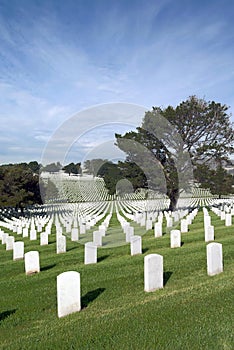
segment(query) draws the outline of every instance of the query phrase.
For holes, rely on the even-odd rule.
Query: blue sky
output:
[[[0,139],[1,151],[0,163],[18,162],[34,160],[41,160],[45,146],[56,130],[62,126],[71,116],[95,105],[118,102],[136,104],[149,109],[153,106],[177,105],[191,95],[227,104],[232,112],[234,107],[234,68],[233,64],[234,52],[234,4],[232,0],[177,1],[163,0],[122,0],[116,1],[108,0],[53,0],[0,0],[0,107],[1,129]],[[87,124],[87,136],[83,146],[78,142],[75,161],[79,161],[101,143],[109,142],[110,133],[105,126],[103,136],[99,128],[96,133],[93,128],[89,136]],[[114,121],[110,115],[107,122]]]

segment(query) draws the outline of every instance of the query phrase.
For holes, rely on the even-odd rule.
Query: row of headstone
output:
[[[59,318],[66,316],[72,313],[79,312],[81,309],[81,294],[80,277],[80,273],[75,271],[69,271],[61,274],[57,276],[57,312]],[[144,260],[144,288],[146,292],[151,292],[163,287],[163,257],[159,255],[155,254],[151,254],[146,256]]]
[[[6,250],[9,251],[13,250],[13,260],[23,259],[24,257],[24,242],[19,241],[15,242],[15,240],[14,236],[10,236],[9,234],[4,232],[1,229],[0,231],[0,240],[2,241],[2,245],[6,245]]]
[[[81,295],[80,276],[79,272],[73,271],[68,271],[57,276],[57,310],[59,319],[60,318],[73,313],[81,311]],[[152,292],[164,288],[163,271],[163,256],[156,254],[149,254],[144,257],[144,292]],[[218,243],[211,243],[207,245],[207,272],[209,276],[212,276],[223,272],[223,268],[222,245]],[[34,260],[34,266],[31,261],[31,270],[27,273],[38,272],[40,271],[35,271],[36,267]],[[35,252],[30,252],[30,254],[35,254]],[[36,256],[34,256],[34,257],[36,261]]]
[[[207,208],[203,208],[204,220],[204,228],[205,238],[205,242],[213,241],[215,239],[214,236],[214,227],[215,226],[211,225],[211,218],[208,212]]]
[[[225,226],[232,226],[232,217],[234,214],[234,208],[226,205],[219,207],[221,208],[211,207],[211,209],[215,214],[219,216],[222,221],[225,221]]]
[[[188,214],[185,218],[181,220],[180,227],[181,234],[182,233],[187,233],[189,229],[189,225],[191,225],[198,212],[197,208],[196,210],[195,208],[193,211]]]

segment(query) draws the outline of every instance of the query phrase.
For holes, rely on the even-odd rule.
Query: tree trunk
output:
[[[168,193],[168,194],[170,201],[169,210],[171,211],[175,211],[176,209],[177,204],[179,196],[179,189],[174,189],[172,190]]]

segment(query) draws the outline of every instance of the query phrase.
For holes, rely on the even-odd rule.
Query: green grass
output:
[[[187,234],[182,234],[183,247],[174,249],[169,249],[169,233],[160,238],[155,239],[152,229],[142,236],[144,254],[131,257],[129,245],[112,248],[98,249],[98,263],[94,265],[84,265],[84,246],[67,240],[67,250],[65,254],[56,255],[55,234],[50,235],[49,246],[40,247],[39,242],[25,239],[25,251],[36,250],[40,252],[41,273],[30,276],[24,275],[24,261],[12,261],[12,252],[5,251],[5,246],[0,245],[0,349],[28,349],[114,349],[118,350],[133,349],[233,349],[233,275],[234,269],[233,258],[234,254],[233,241],[234,226],[226,228],[223,222],[211,213],[212,223],[215,227],[215,240],[223,245],[224,273],[211,277],[207,276],[206,267],[206,246],[203,229],[203,214],[199,213]],[[81,275],[82,311],[60,319],[57,317],[56,278],[58,274],[71,270],[78,271]],[[164,289],[151,293],[145,293],[143,270],[144,256],[151,253],[161,254],[164,258]],[[116,220],[114,216],[109,228],[116,230]]]

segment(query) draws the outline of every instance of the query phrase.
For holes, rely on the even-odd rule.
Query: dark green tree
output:
[[[99,169],[97,175],[103,178],[105,182],[106,187],[108,190],[110,195],[112,195],[116,193],[116,185],[122,178],[121,170],[119,169],[118,165],[113,163],[109,161],[106,161]]]
[[[42,202],[40,194],[39,180],[39,176],[30,169],[29,165],[25,163],[17,164],[4,165],[0,167],[0,206],[5,207],[10,206],[22,209],[27,206],[36,203],[41,204]]]
[[[66,165],[61,169],[64,170],[66,174],[67,173],[68,173],[70,177],[71,174],[82,174],[81,165],[81,163],[76,163],[76,164],[72,162],[67,165]]]
[[[198,164],[194,172],[195,177],[200,184],[204,188],[210,189],[211,193],[215,195],[218,195],[220,199],[222,195],[227,195],[233,193],[234,193],[234,177],[227,172],[221,165],[218,165],[216,169],[212,169],[205,164]]]
[[[32,161],[28,163],[29,168],[34,172],[34,173],[39,174],[39,172],[42,166],[36,161]]]
[[[147,180],[143,172],[135,163],[127,162],[123,162],[119,161],[117,164],[107,161],[100,168],[98,172],[98,176],[102,177],[104,179],[106,187],[110,194],[115,194],[117,191],[119,194],[123,194],[134,191],[140,187],[147,187]]]
[[[121,176],[123,179],[127,179],[131,184],[134,191],[138,189],[139,188],[147,188],[147,179],[144,173],[140,167],[136,164],[132,162],[127,162],[119,161],[118,163],[118,167],[120,170]]]
[[[194,96],[192,96],[174,108],[171,105],[164,109],[157,107],[153,107],[152,111],[146,112],[141,127],[138,127],[136,132],[131,132],[121,135],[116,134],[117,146],[127,154],[127,161],[134,162],[140,166],[147,178],[149,188],[163,192],[166,183],[166,193],[170,200],[170,210],[174,210],[176,206],[180,190],[186,190],[191,182],[189,158],[195,168],[200,164],[207,164],[207,166],[218,166],[221,162],[228,162],[228,157],[233,151],[233,145],[234,135],[230,117],[227,113],[228,107],[219,103],[211,102],[207,102]],[[154,171],[159,174],[161,176],[153,176]],[[163,184],[163,176],[165,180]]]
[[[56,163],[52,163],[48,164],[43,167],[42,168],[41,170],[45,172],[53,173],[58,172],[60,171],[62,167],[60,163],[58,162]]]

